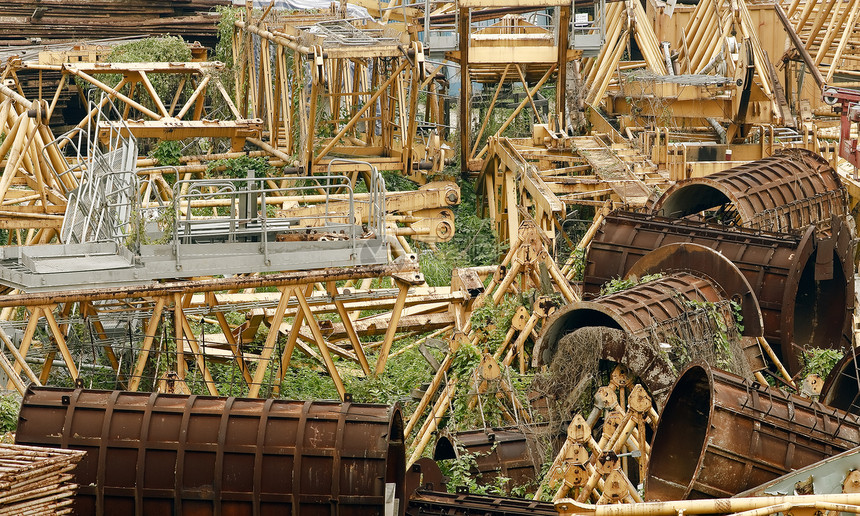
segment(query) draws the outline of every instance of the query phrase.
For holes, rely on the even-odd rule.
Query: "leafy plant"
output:
[[[482,219],[476,215],[476,196],[473,183],[463,180],[459,183],[461,191],[461,203],[454,209],[456,231],[452,240],[429,248],[419,248],[421,270],[430,286],[446,286],[450,284],[452,270],[456,267],[467,267],[496,264],[505,251],[504,247],[500,244],[489,219]]]
[[[455,492],[457,488],[466,487],[470,493],[488,495],[506,495],[506,486],[511,479],[501,475],[496,476],[493,483],[487,484],[478,484],[477,457],[483,455],[477,452],[469,452],[460,444],[456,442],[457,458],[441,461],[440,468],[443,474],[449,478],[448,485],[449,492]]]
[[[154,150],[150,153],[150,157],[158,160],[158,164],[161,166],[177,166],[181,165],[180,158],[182,154],[182,147],[181,142],[165,140],[159,142]]]
[[[219,15],[218,30],[218,39],[215,50],[215,59],[224,63],[227,69],[232,69],[234,64],[233,59],[232,41],[235,21],[239,18],[240,9],[228,6],[217,6],[216,10]]]
[[[191,51],[185,41],[181,37],[163,36],[142,39],[119,45],[113,48],[107,60],[116,63],[151,62],[186,62],[191,60]]]
[[[662,273],[656,273],[643,276],[640,278],[614,278],[602,286],[600,290],[600,294],[601,296],[610,294],[625,290],[640,284],[655,280],[662,277]]]
[[[21,404],[21,399],[16,395],[8,394],[0,396],[0,433],[13,432],[17,429],[18,415]]]
[[[804,365],[802,370],[801,377],[805,377],[811,374],[816,374],[824,378],[826,378],[835,365],[843,358],[843,353],[835,349],[809,348],[804,350],[801,357]]]
[[[223,177],[242,179],[247,178],[249,169],[254,172],[253,177],[267,177],[271,175],[272,168],[264,157],[255,157],[241,156],[237,158],[216,160],[209,163],[207,167],[207,176],[219,175]]]
[[[416,387],[429,382],[432,378],[433,372],[429,365],[416,348],[412,348],[387,361],[385,369],[382,374],[373,377],[353,376],[344,378],[346,389],[353,395],[353,399],[358,402],[387,403],[392,403],[396,402],[407,403],[411,400],[410,393]]]

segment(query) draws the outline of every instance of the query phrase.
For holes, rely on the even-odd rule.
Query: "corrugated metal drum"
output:
[[[197,515],[402,515],[405,509],[404,491],[405,455],[401,414],[397,406],[319,401],[309,402],[266,399],[250,399],[170,394],[30,387],[23,400],[16,439],[17,443],[86,450],[87,455],[78,466],[76,481],[81,485],[75,508],[78,514]]]

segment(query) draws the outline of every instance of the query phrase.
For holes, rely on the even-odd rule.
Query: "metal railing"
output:
[[[54,171],[58,179],[80,172],[78,187],[68,192],[68,202],[61,232],[61,240],[65,243],[76,243],[114,241],[123,245],[131,232],[132,216],[139,207],[138,194],[139,183],[135,171],[138,153],[135,139],[125,124],[120,113],[108,97],[102,96],[100,103],[90,102],[90,110],[96,110],[97,114],[85,130],[68,133],[51,144],[60,149],[63,142],[71,143],[77,156],[76,163],[67,171]],[[106,129],[100,135],[99,128],[100,122],[112,119],[117,120],[105,125]]]
[[[267,263],[273,242],[340,240],[347,242],[355,254],[359,239],[385,239],[385,182],[375,168],[368,164],[369,172],[366,177],[368,194],[360,200],[356,199],[353,186],[347,176],[329,174],[324,176],[232,179],[179,181],[174,185],[173,215],[176,221],[172,237],[173,254],[179,268],[183,257],[195,254],[193,245],[221,243],[226,244],[257,243]],[[362,227],[356,214],[362,208],[367,214],[367,223]],[[324,207],[321,211],[307,208],[320,205]],[[336,162],[364,163],[348,160],[332,160]]]

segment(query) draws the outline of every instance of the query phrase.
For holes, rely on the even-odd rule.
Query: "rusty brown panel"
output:
[[[596,296],[604,283],[615,277],[624,277],[643,256],[660,247],[670,244],[693,243],[712,248],[735,264],[747,279],[758,300],[764,325],[764,335],[770,344],[780,352],[786,366],[793,374],[800,370],[799,351],[803,347],[840,348],[850,345],[854,291],[853,274],[853,243],[848,228],[837,219],[831,222],[831,235],[817,237],[811,227],[801,234],[772,233],[737,227],[728,227],[681,219],[672,219],[650,215],[616,211],[606,216],[587,252],[583,288],[587,298]],[[819,279],[818,262],[828,254],[829,279]]]
[[[703,177],[680,181],[670,187],[652,206],[653,213],[671,217],[685,217],[729,202],[738,212],[740,225],[759,229],[783,232],[803,229],[810,225],[826,226],[832,217],[845,215],[847,203],[845,191],[837,174],[822,157],[815,153],[802,149],[788,149],[777,152],[772,156]]]
[[[442,434],[437,441],[433,458],[437,461],[457,458],[463,452],[475,455],[476,468],[474,472],[478,485],[496,485],[497,477],[505,477],[511,480],[505,484],[505,490],[508,494],[515,486],[534,490],[540,481],[539,475],[541,466],[546,459],[543,445],[540,439],[547,430],[547,425],[539,424],[529,428],[511,427],[475,430]],[[561,446],[565,438],[563,434],[554,435],[553,448],[556,452]]]
[[[645,499],[653,501],[729,497],[759,485],[791,471],[860,445],[860,422],[856,416],[777,389],[745,381],[739,377],[703,364],[693,364],[683,372],[675,384],[661,414],[652,442],[651,458],[645,483]]]
[[[657,403],[661,404],[677,376],[673,366],[657,342],[651,342],[648,329],[654,324],[671,320],[690,310],[690,301],[716,303],[725,300],[722,290],[711,280],[688,273],[676,272],[622,291],[600,297],[592,301],[585,301],[569,304],[550,316],[535,345],[533,355],[533,366],[539,366],[547,364],[554,359],[558,343],[563,336],[580,328],[600,326],[623,330],[626,334],[639,339],[624,338],[621,342],[610,340],[599,343],[601,358],[624,364],[642,381]]]
[[[269,514],[334,515],[374,515],[384,513],[386,483],[395,484],[403,515],[405,460],[401,415],[397,406],[319,401],[310,402],[113,391],[30,387],[23,400],[16,439],[17,443],[88,451],[77,470],[76,482],[81,485],[75,507],[78,514],[110,515],[117,514],[155,515],[192,514],[265,515]]]

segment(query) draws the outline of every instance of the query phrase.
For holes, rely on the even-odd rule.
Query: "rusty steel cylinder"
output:
[[[512,488],[525,487],[532,490],[540,481],[540,468],[545,459],[542,438],[549,437],[553,444],[553,450],[559,450],[565,438],[561,433],[550,435],[549,428],[546,424],[511,427],[473,430],[455,433],[444,433],[439,436],[434,451],[433,459],[437,461],[457,458],[462,453],[474,454],[475,463],[473,472],[479,485],[496,485],[498,477],[510,479],[504,485],[505,492],[510,493]]]
[[[801,397],[788,394],[778,389],[748,382],[737,376],[698,363],[688,367],[677,380],[662,411],[653,439],[645,486],[645,499],[652,501],[730,497],[790,472],[860,445],[860,421],[858,417]]]
[[[805,233],[789,234],[770,233],[738,227],[729,227],[695,221],[620,211],[615,211],[605,216],[586,253],[582,295],[587,299],[597,296],[602,285],[616,277],[625,277],[634,265],[650,252],[668,244],[689,242],[712,248],[733,262],[751,285],[760,304],[766,340],[781,354],[781,360],[791,373],[798,373],[802,366],[799,355],[804,347],[833,348],[850,347],[854,292],[853,271],[853,244],[849,229],[840,223],[829,239],[817,239],[811,226]],[[712,276],[719,283],[723,277]]]
[[[846,193],[836,172],[822,156],[804,149],[784,149],[771,156],[703,177],[682,180],[668,188],[652,207],[654,213],[669,217],[683,217],[722,206],[732,207],[723,211],[722,219],[730,224],[771,231],[786,232],[803,229],[814,224],[824,231],[832,218],[846,214]]]
[[[321,401],[311,402],[114,391],[31,387],[24,397],[20,413],[16,443],[84,450],[88,453],[76,469],[76,481],[80,486],[75,505],[76,514],[92,515],[302,515],[403,515],[406,503],[404,496],[405,454],[401,415],[397,406]]]
[[[600,349],[599,358],[627,365],[646,387],[659,404],[664,400],[677,376],[676,371],[667,354],[660,345],[666,334],[676,337],[680,346],[685,345],[693,327],[710,337],[716,330],[712,321],[707,319],[691,325],[685,316],[695,311],[696,304],[715,304],[725,301],[727,297],[721,287],[712,280],[683,272],[678,272],[588,301],[572,303],[556,311],[547,321],[534,348],[533,366],[549,365],[553,360],[569,360],[567,356],[557,356],[560,343],[565,335],[587,327],[604,327],[623,331],[628,338],[618,339],[602,336],[592,344]],[[724,320],[726,326],[732,321]]]

